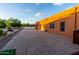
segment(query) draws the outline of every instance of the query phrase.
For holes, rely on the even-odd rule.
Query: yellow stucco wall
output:
[[[41,29],[39,30],[44,30],[44,25],[41,25]]]

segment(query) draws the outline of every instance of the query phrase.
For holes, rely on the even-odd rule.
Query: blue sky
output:
[[[28,23],[26,22],[32,23],[36,23],[34,22],[38,21],[43,18],[50,16],[54,14],[62,11],[66,9],[74,6],[78,4],[76,3],[0,3],[0,18],[7,19],[11,17],[20,19],[23,23]]]

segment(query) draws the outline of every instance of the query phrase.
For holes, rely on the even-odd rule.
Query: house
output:
[[[58,13],[54,15],[48,17],[37,22],[36,23],[36,28],[37,30],[41,30],[46,31],[50,33],[53,33],[65,36],[65,37],[70,38],[70,41],[73,41],[73,35],[75,30],[79,30],[79,5],[78,5],[74,7],[73,7]]]

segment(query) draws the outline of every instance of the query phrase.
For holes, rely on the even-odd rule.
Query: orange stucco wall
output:
[[[70,38],[72,39],[69,41],[73,41],[73,31],[75,30],[79,30],[79,6],[75,6],[77,7],[77,9],[75,12],[75,9],[75,7],[69,9],[54,15],[47,18],[43,19],[39,21],[39,24],[43,26],[40,26],[40,31],[41,29],[44,30],[48,30],[48,32],[62,35],[68,38]],[[60,25],[61,21],[64,21],[65,23],[65,32],[60,31]],[[51,23],[55,23],[55,28],[54,29],[50,29],[50,25]],[[75,23],[75,13],[76,12],[77,12],[77,14],[76,17],[77,15],[76,20],[76,29],[74,29]],[[39,28],[39,27],[38,26],[38,28]]]
[[[76,30],[79,30],[79,13],[77,13],[77,17],[76,26]]]
[[[55,23],[55,28],[54,29],[50,29],[50,27],[48,28],[48,32],[53,33],[60,34],[65,36],[69,38],[73,38],[73,34],[74,26],[75,17],[73,13],[72,15],[68,16],[69,17],[62,18],[53,22],[51,22],[51,23]],[[65,31],[64,32],[60,31],[60,25],[61,21],[64,21],[65,23]],[[45,25],[45,28],[49,26],[50,26],[50,22],[49,24]],[[72,41],[74,40],[69,40]]]
[[[35,26],[37,30],[45,30],[44,25],[37,25]]]

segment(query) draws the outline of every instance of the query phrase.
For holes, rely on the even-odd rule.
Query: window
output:
[[[65,31],[65,22],[63,20],[60,25],[60,31]]]
[[[54,29],[55,27],[55,23],[51,23],[50,25],[51,26],[49,27]]]

